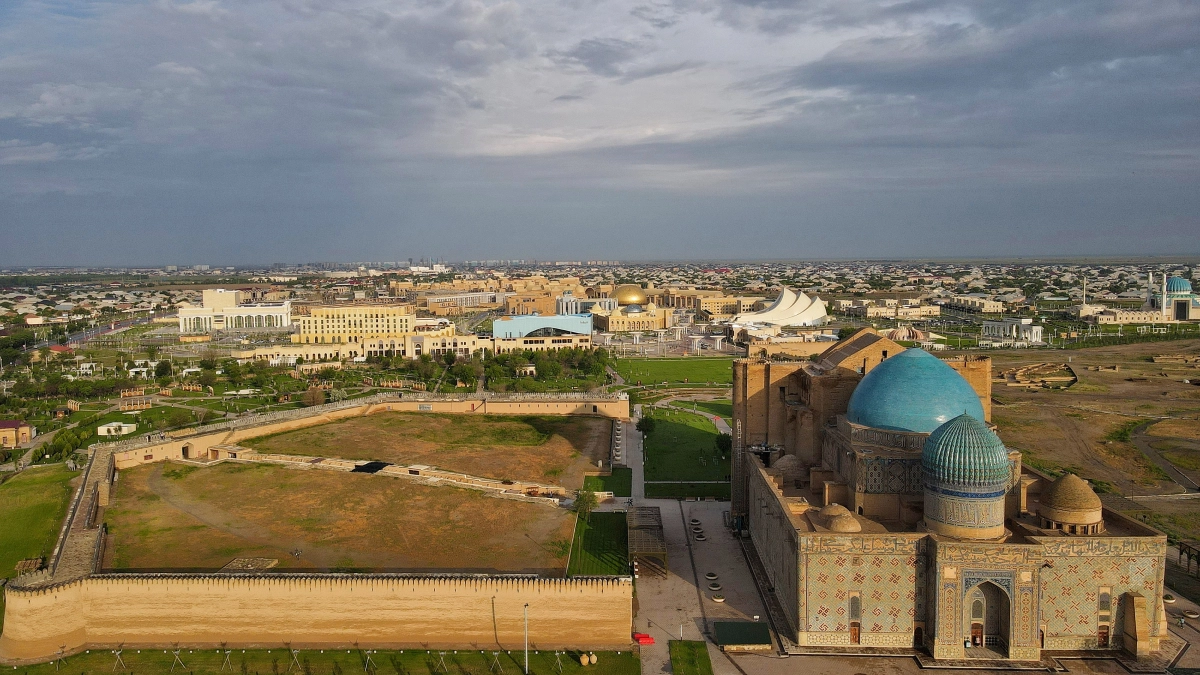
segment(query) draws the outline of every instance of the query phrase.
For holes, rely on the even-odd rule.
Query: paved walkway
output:
[[[711,642],[712,620],[717,619],[766,620],[766,614],[752,576],[736,540],[724,524],[729,502],[687,502],[671,499],[646,499],[644,495],[644,455],[641,434],[630,427],[627,462],[633,473],[632,493],[635,506],[658,506],[662,515],[668,554],[668,573],[666,578],[643,577],[637,580],[638,611],[633,630],[653,635],[656,643],[641,647],[641,668],[643,675],[670,673],[668,641],[678,639],[707,641],[715,675],[739,675],[737,666]],[[706,542],[695,541],[691,532],[691,519],[699,520],[706,535]],[[721,591],[708,591],[707,572],[717,573]],[[642,407],[639,403],[632,410],[634,421],[640,418]],[[714,593],[725,595],[725,602],[718,603],[711,600]]]
[[[711,421],[720,433],[732,434],[731,428],[726,420],[719,416],[699,409],[691,410],[684,408],[674,408],[705,417]],[[653,404],[655,408],[670,408],[672,403],[685,403],[690,401],[701,400],[695,398],[695,394],[690,396],[668,397],[658,401]]]

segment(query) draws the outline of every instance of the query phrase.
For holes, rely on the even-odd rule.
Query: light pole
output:
[[[529,644],[528,631],[528,610],[529,604],[525,602],[524,607],[524,669],[525,675],[528,675],[529,671],[528,648]]]

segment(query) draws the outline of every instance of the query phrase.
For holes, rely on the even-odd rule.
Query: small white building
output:
[[[119,437],[127,434],[134,433],[137,429],[137,425],[119,422],[112,422],[110,423],[98,426],[96,430],[97,436],[104,437]]]
[[[997,321],[984,321],[981,331],[981,342],[988,340],[1005,344],[1020,345],[1043,344],[1043,326],[1033,324],[1033,318],[1017,317],[1015,318],[1007,318]]]

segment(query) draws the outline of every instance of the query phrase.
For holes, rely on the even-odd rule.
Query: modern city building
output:
[[[1018,317],[1016,318],[1005,318],[999,321],[984,321],[981,328],[981,341],[985,340],[1003,345],[1035,345],[1044,343],[1043,336],[1044,326],[1033,324],[1033,319],[1026,317]]]
[[[810,298],[803,293],[785,287],[772,303],[760,311],[747,313],[738,313],[729,323],[739,325],[810,326],[822,325],[828,321],[825,304],[820,298]]]
[[[247,302],[248,295],[239,290],[216,289],[204,289],[202,293],[202,305],[198,307],[185,303],[180,305],[178,312],[179,329],[181,334],[204,334],[220,331],[252,332],[267,329],[288,329],[291,325],[291,302],[261,303]]]
[[[668,308],[660,308],[650,302],[644,290],[639,285],[630,284],[617,287],[611,297],[616,299],[618,306],[616,310],[608,310],[593,308],[592,312],[594,325],[598,331],[615,333],[656,330],[670,328],[673,324],[673,314]]]
[[[517,351],[543,351],[570,348],[592,348],[592,316],[588,314],[576,314],[574,315],[549,315],[507,316],[496,319],[493,323],[493,337],[490,347],[496,354]]]
[[[1168,277],[1161,275],[1161,285],[1155,286],[1153,272],[1149,276],[1147,298],[1142,310],[1159,311],[1163,321],[1189,321],[1200,320],[1200,296],[1195,293],[1189,280],[1179,276]]]
[[[530,336],[550,336],[571,334],[580,335],[590,335],[592,331],[592,316],[588,314],[575,314],[571,315],[546,315],[508,316],[497,318],[493,323],[493,336],[497,338],[514,338]]]

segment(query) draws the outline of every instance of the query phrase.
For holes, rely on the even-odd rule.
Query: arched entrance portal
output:
[[[969,657],[988,658],[1007,657],[1010,634],[1010,603],[1007,593],[999,586],[989,581],[985,581],[968,593],[965,605],[968,643],[967,653]]]

